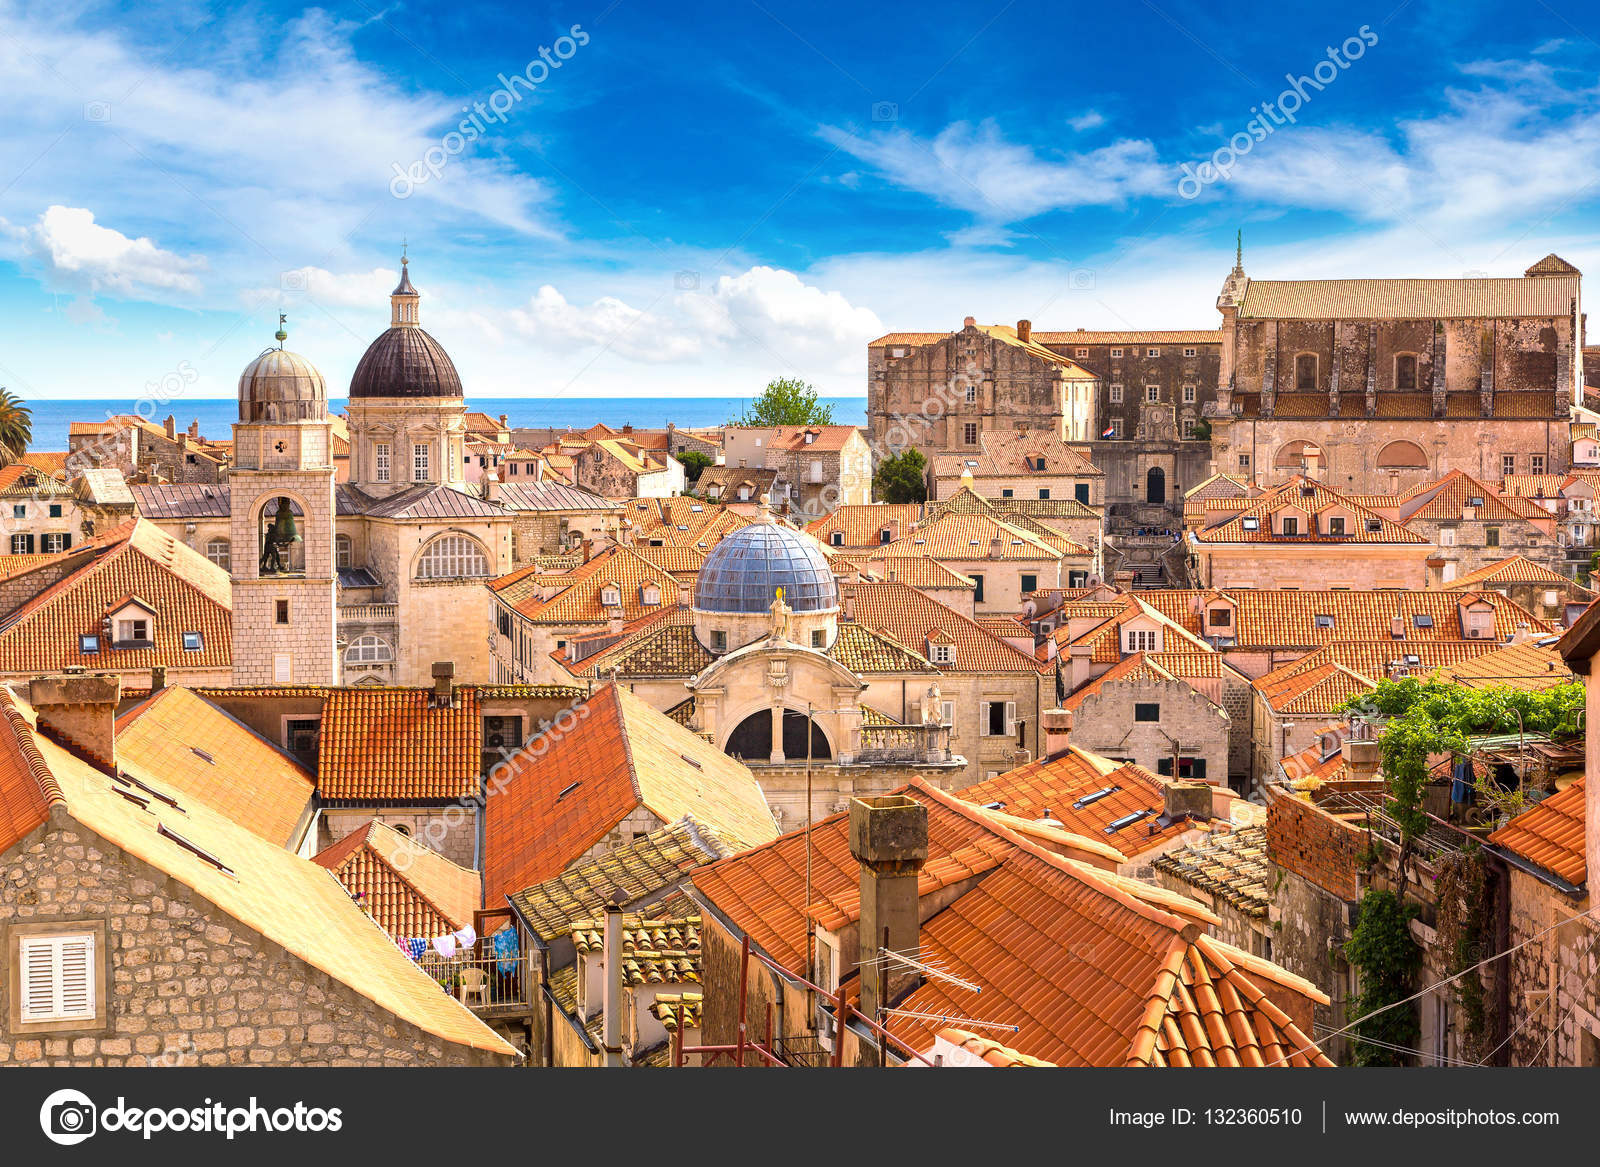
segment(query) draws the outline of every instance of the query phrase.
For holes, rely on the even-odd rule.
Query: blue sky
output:
[[[194,396],[224,396],[287,311],[293,347],[318,362],[339,394],[366,343],[384,328],[402,238],[408,239],[426,326],[452,351],[471,396],[747,395],[775,374],[800,375],[831,393],[864,393],[865,341],[879,333],[1031,317],[1037,328],[1208,327],[1241,228],[1248,272],[1257,278],[1514,274],[1552,250],[1588,271],[1600,264],[1600,12],[1572,0],[1483,5],[1434,2],[1236,7],[1164,1],[1077,5],[1024,0],[912,5],[648,2],[256,4],[0,2],[0,312],[0,383],[31,397],[131,397],[176,375]]]

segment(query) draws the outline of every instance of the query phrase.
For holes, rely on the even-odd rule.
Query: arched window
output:
[[[1294,440],[1284,445],[1277,453],[1274,460],[1274,467],[1278,469],[1305,469],[1311,460],[1322,458],[1322,451],[1315,443],[1305,440]]]
[[[206,545],[206,555],[209,560],[223,570],[231,572],[231,542],[225,538],[211,538]]]
[[[1414,391],[1417,386],[1417,358],[1416,354],[1402,353],[1395,356],[1395,390]]]
[[[458,535],[445,535],[436,539],[425,548],[418,562],[417,579],[439,579],[486,576],[491,574],[488,559],[480,545],[470,538]]]
[[[353,567],[353,542],[348,535],[341,534],[336,536],[336,566],[340,569],[348,569]]]
[[[387,641],[375,634],[367,634],[356,638],[346,649],[345,664],[368,664],[387,663],[393,661],[393,652]]]
[[[1317,355],[1313,353],[1301,353],[1295,357],[1295,381],[1296,391],[1315,391],[1317,387],[1318,359]]]
[[[1410,441],[1399,440],[1388,443],[1380,450],[1377,457],[1377,468],[1385,470],[1428,469],[1428,461],[1426,455],[1421,447]]]

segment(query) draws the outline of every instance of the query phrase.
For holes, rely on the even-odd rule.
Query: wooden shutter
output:
[[[21,1003],[20,1019],[24,1023],[52,1020],[92,1019],[95,1015],[94,940],[89,934],[25,937],[20,939]]]
[[[1013,738],[1016,734],[1016,703],[1008,700],[1005,704],[1005,735]]]

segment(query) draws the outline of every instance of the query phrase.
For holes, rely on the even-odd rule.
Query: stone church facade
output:
[[[1514,278],[1252,281],[1237,263],[1216,302],[1223,320],[1217,401],[1209,416],[1216,469],[1272,484],[1304,472],[1346,493],[1390,495],[1458,469],[1487,482],[1512,474],[1555,474],[1569,469],[1569,419],[1581,378],[1583,323],[1579,271],[1552,254]]]

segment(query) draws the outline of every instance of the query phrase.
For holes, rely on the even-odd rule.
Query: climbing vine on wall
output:
[[[1493,1025],[1481,969],[1474,967],[1491,954],[1492,903],[1487,891],[1487,869],[1481,849],[1475,848],[1440,860],[1436,887],[1438,904],[1436,927],[1443,947],[1450,955],[1449,974],[1457,976],[1456,991],[1461,1015],[1456,1028],[1462,1039],[1463,1058],[1478,1063],[1488,1058]]]
[[[1368,889],[1361,902],[1356,926],[1344,947],[1345,958],[1358,970],[1360,990],[1349,1002],[1350,1015],[1363,1019],[1351,1029],[1354,1063],[1359,1066],[1394,1066],[1406,1064],[1403,1049],[1415,1048],[1420,1035],[1420,1018],[1414,1002],[1402,1003],[1416,991],[1415,981],[1422,962],[1422,950],[1410,933],[1409,922],[1417,913],[1416,906],[1404,902],[1388,890]]]

